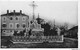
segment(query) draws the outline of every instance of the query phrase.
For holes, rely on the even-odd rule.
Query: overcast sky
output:
[[[78,18],[77,20],[78,14],[78,8],[77,1],[36,1],[34,2],[38,5],[35,9],[35,14],[37,15],[39,12],[40,16],[40,17],[50,20],[51,20],[55,19],[57,22],[61,22],[62,23],[67,22],[71,24],[77,24],[77,22]],[[33,2],[31,1],[0,1],[0,14],[6,13],[6,10],[9,9],[10,11],[17,10],[15,11],[23,10],[23,13],[28,14],[32,14],[32,7],[29,5]]]

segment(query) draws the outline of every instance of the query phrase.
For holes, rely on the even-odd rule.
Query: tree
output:
[[[65,30],[68,30],[68,23],[64,23],[64,26]]]
[[[41,24],[42,21],[43,23],[44,19],[37,17],[39,18],[36,18],[38,24]]]
[[[66,31],[65,26],[60,26],[61,31],[61,35],[63,35],[65,31]]]
[[[40,25],[42,26],[40,27],[44,28],[44,36],[46,36],[50,35],[50,25],[47,23],[45,23]]]

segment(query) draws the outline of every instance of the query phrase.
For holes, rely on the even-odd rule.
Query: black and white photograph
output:
[[[1,48],[78,48],[78,1],[13,1],[7,0],[9,1],[0,1],[0,31],[1,29],[0,34]]]

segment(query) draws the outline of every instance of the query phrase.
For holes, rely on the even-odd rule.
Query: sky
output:
[[[40,17],[48,20],[54,21],[55,18],[55,21],[62,23],[66,23],[64,22],[69,23],[75,25],[79,24],[78,23],[78,6],[77,1],[35,1],[35,3],[39,6],[35,7],[35,12],[36,18],[39,12]],[[28,14],[31,18],[32,16],[31,17],[32,13],[32,9],[33,10],[31,6],[29,5],[33,2],[31,1],[0,1],[0,14],[2,14],[6,13],[7,8],[9,10],[10,10],[11,13],[13,10],[16,10],[18,13],[20,9],[21,11],[22,9],[23,13]]]

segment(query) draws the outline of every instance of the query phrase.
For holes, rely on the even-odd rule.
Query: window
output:
[[[19,28],[20,27],[19,23],[16,23],[15,26],[15,28]]]
[[[10,20],[13,20],[12,16],[11,18],[10,16]]]
[[[13,28],[13,23],[10,23],[9,26],[9,28]]]
[[[26,17],[22,17],[22,21],[26,21]]]
[[[4,33],[7,31],[3,30],[3,34]]]
[[[3,22],[2,27],[7,27],[7,25],[8,24],[4,23]]]
[[[5,18],[4,19],[5,21]]]
[[[16,17],[16,20],[18,20],[18,17]]]
[[[4,30],[1,32],[6,33],[7,33],[7,30]]]
[[[17,28],[19,28],[19,26],[21,25],[17,24]]]
[[[25,22],[24,24],[23,22],[22,27],[25,28],[26,26]]]
[[[9,31],[12,32],[12,30]]]
[[[6,21],[6,17],[2,17],[4,21]]]

